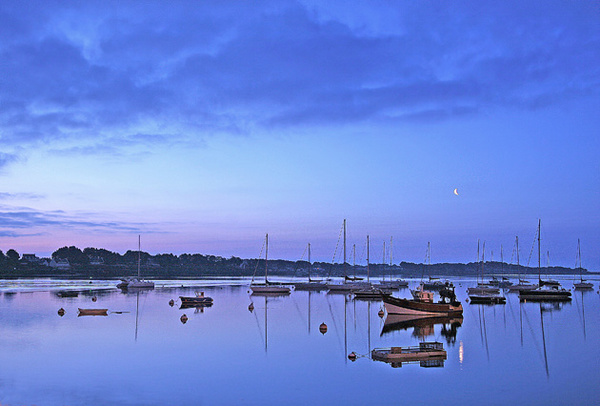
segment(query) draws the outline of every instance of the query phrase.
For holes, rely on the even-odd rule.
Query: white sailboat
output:
[[[520,270],[519,255],[519,247],[518,236],[515,237],[516,255],[516,261],[518,272],[518,283],[510,286],[508,289],[508,292],[519,292],[525,290],[531,290],[536,289],[539,285],[533,284],[526,280],[521,278]]]
[[[483,246],[483,252],[481,256],[481,261],[479,261],[480,256],[479,253],[480,243],[478,239],[478,253],[477,251],[478,262],[480,265],[480,270],[481,282],[478,282],[477,286],[466,289],[469,296],[474,295],[479,295],[483,294],[487,295],[492,294],[497,295],[500,291],[499,287],[490,285],[490,284],[484,282],[484,267],[485,245],[485,240]]]
[[[539,286],[537,289],[529,290],[523,290],[519,292],[519,296],[520,300],[541,301],[571,301],[571,292],[562,288],[557,284],[550,283],[541,279],[541,237],[540,233],[541,227],[541,220],[539,220],[538,225],[537,237],[538,243],[538,274]]]
[[[253,278],[251,283],[250,288],[254,294],[289,294],[291,289],[287,286],[281,284],[268,281],[268,234],[266,234],[265,241],[266,250],[265,251],[265,283],[255,283]],[[258,268],[258,262],[257,265]]]
[[[348,277],[347,272],[347,268],[346,243],[346,218],[343,221],[343,258],[344,280],[340,283],[327,283],[326,285],[330,292],[336,293],[334,292],[346,293],[358,288],[365,286],[365,283],[357,280],[363,278],[352,278]]]
[[[580,282],[575,282],[574,284],[574,288],[580,290],[588,290],[593,289],[593,284],[589,282],[586,282],[583,278],[583,270],[581,262],[580,240],[578,238],[578,251],[576,263],[576,268],[578,268],[580,272]]]
[[[311,279],[311,272],[312,268],[311,257],[311,245],[309,242],[307,247],[308,255],[308,261],[309,265],[308,278],[308,282],[299,282],[294,284],[296,290],[323,290],[327,289],[326,284],[321,280],[317,280]]]
[[[141,236],[138,235],[138,253],[137,274],[137,278],[127,278],[122,281],[118,286],[119,288],[124,289],[153,289],[155,285],[154,286],[154,282],[141,279],[140,271],[141,265]]]

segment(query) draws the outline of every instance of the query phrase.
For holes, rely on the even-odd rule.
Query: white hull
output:
[[[281,286],[259,285],[251,285],[250,287],[253,293],[290,293],[290,288],[286,286]]]

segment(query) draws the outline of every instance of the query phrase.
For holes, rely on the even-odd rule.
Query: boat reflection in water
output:
[[[428,368],[435,367],[443,367],[448,354],[443,348],[443,344],[438,342],[421,342],[419,346],[407,347],[399,347],[381,348],[373,349],[371,353],[373,360],[389,363],[394,368],[402,367],[403,363],[419,363],[420,367]]]
[[[412,335],[419,338],[420,340],[424,340],[429,337],[435,335],[435,325],[442,325],[440,334],[445,337],[447,344],[455,344],[458,329],[462,326],[463,316],[445,317],[426,317],[411,315],[406,315],[388,314],[385,320],[380,336],[394,331],[405,330],[413,328],[414,330]]]

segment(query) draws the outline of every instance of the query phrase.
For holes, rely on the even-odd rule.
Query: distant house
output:
[[[23,254],[21,260],[25,262],[32,263],[40,263],[41,259],[39,258],[34,254]]]
[[[60,269],[70,269],[71,267],[69,262],[68,259],[64,259],[58,258],[56,259],[52,259],[50,262],[49,266],[53,268]]]

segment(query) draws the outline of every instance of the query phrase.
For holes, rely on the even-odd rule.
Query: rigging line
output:
[[[259,265],[263,250],[264,250],[266,242],[266,238],[264,241],[263,239],[263,244],[258,258],[256,264],[255,269],[251,280],[251,284],[253,282]]]
[[[339,233],[337,243],[336,241],[336,245],[334,253],[332,260],[332,264],[336,263],[335,262],[336,257],[338,248],[339,247],[339,243],[343,232],[343,224],[342,226]]]
[[[538,237],[538,232],[540,231],[536,229],[536,234],[535,232],[534,238],[531,249],[529,255],[527,263],[527,267],[531,266],[530,265],[530,262],[535,246],[536,241]]]

